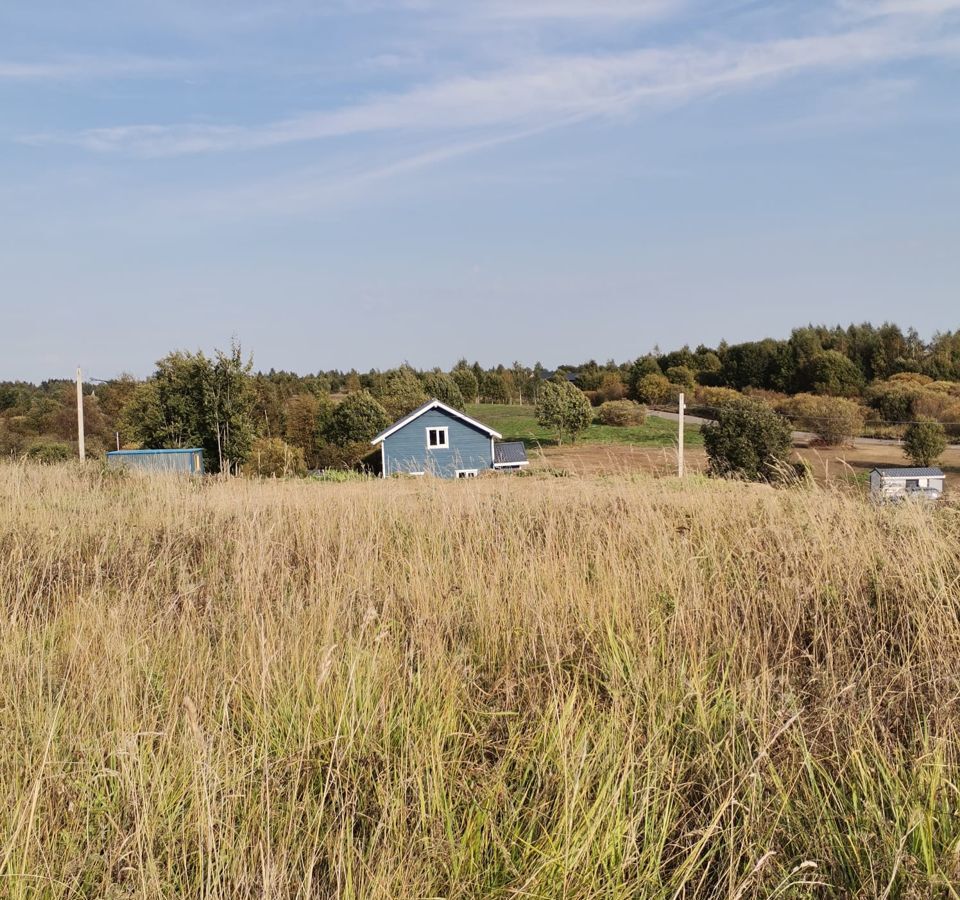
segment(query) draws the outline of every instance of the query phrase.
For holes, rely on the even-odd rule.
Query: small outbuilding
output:
[[[376,436],[371,443],[381,449],[381,472],[384,477],[401,474],[414,476],[429,475],[450,479],[475,477],[483,471],[519,469],[528,464],[523,444],[516,442],[498,444],[500,433],[460,411],[434,399],[429,401]]]
[[[874,468],[870,474],[871,495],[878,499],[901,499],[909,497],[918,497],[930,499],[939,499],[945,490],[945,474],[941,469],[933,467],[891,467],[889,468]]]
[[[156,449],[111,451],[107,453],[107,463],[109,467],[134,469],[143,471],[195,475],[204,474],[203,452],[201,448],[185,448],[183,449]]]
[[[521,442],[496,442],[494,450],[494,469],[506,471],[516,471],[529,465],[525,445]]]

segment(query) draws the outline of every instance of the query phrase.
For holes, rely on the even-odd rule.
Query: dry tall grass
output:
[[[0,897],[53,898],[804,897],[956,897],[960,865],[960,676],[960,522],[954,510],[870,507],[854,497],[698,482],[508,478],[449,484],[395,482],[339,485],[138,479],[91,470],[0,466]]]

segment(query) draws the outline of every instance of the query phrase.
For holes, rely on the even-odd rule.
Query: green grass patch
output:
[[[519,440],[528,445],[556,445],[556,439],[553,433],[537,423],[533,406],[487,404],[469,405],[466,411],[470,416],[500,432],[505,440]],[[675,422],[649,416],[643,426],[618,427],[593,424],[578,439],[578,443],[607,444],[625,444],[655,448],[675,446],[677,438],[677,426]],[[703,443],[700,427],[695,425],[685,427],[685,442],[688,447],[701,447]]]

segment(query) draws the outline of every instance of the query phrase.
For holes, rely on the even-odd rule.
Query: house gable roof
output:
[[[945,477],[943,472],[940,468],[932,467],[892,467],[882,468],[878,467],[873,470],[883,476],[898,478],[927,477]]]
[[[428,411],[438,409],[486,433],[491,437],[499,439],[502,435],[484,424],[445,404],[436,399],[432,399],[384,430],[371,441],[371,445],[377,445],[391,435],[405,427]]]

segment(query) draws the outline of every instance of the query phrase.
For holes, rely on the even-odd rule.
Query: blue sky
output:
[[[960,0],[316,0],[7,0],[0,13],[0,379],[67,376],[78,363],[97,378],[127,371],[144,376],[167,350],[224,347],[236,334],[261,368],[318,369],[450,365],[461,355],[487,363],[632,358],[652,348],[783,335],[798,323],[894,320],[928,334],[960,324]]]

